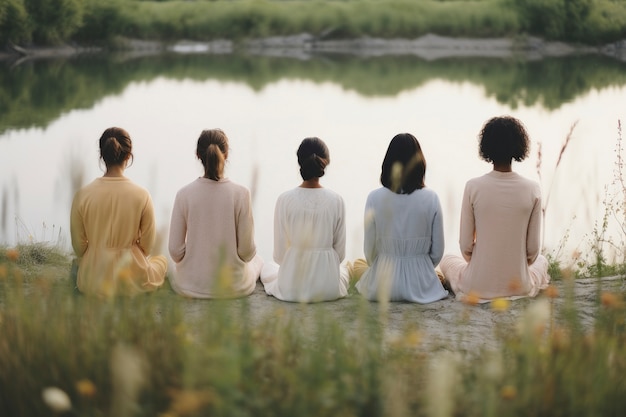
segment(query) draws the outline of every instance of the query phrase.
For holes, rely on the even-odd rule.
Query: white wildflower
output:
[[[59,388],[55,387],[45,387],[42,392],[42,397],[44,402],[53,412],[57,413],[61,413],[69,411],[72,407],[70,398],[64,391]]]

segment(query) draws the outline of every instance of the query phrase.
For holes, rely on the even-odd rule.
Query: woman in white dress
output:
[[[425,187],[424,181],[426,162],[419,143],[415,137],[407,132],[395,136],[390,143],[382,165],[381,182],[383,186],[371,192],[366,200],[364,248],[367,266],[356,286],[357,290],[366,298],[373,301],[406,301],[424,304],[447,298],[448,292],[444,288],[435,271],[444,251],[443,221],[439,199],[435,192]]]
[[[231,181],[224,176],[224,166],[229,154],[228,138],[219,128],[202,131],[197,143],[196,155],[204,167],[204,176],[196,179],[178,191],[176,195],[170,223],[169,252],[172,259],[176,264],[176,272],[170,279],[171,287],[179,294],[193,298],[231,298],[247,296],[253,292],[262,267],[263,261],[256,251],[254,236],[254,225],[250,191],[245,187]]]
[[[345,256],[346,233],[345,228],[345,208],[343,198],[336,193],[321,186],[320,181],[330,160],[327,146],[321,139],[314,137],[304,139],[298,148],[297,155],[303,181],[301,185],[280,195],[275,205],[274,230],[274,262],[267,262],[262,269],[261,277],[266,293],[284,301],[299,302],[315,302],[333,300],[346,296],[348,291],[348,271],[341,264]]]

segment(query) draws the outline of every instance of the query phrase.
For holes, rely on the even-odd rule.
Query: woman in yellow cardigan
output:
[[[129,135],[123,128],[113,127],[104,131],[99,141],[101,158],[106,166],[105,174],[84,187],[76,193],[72,204],[70,221],[72,245],[78,261],[77,287],[80,292],[107,297],[115,295],[132,295],[154,290],[163,284],[167,268],[167,262],[164,256],[150,256],[155,240],[156,234],[154,211],[151,197],[148,191],[124,176],[125,169],[133,157],[131,140]]]

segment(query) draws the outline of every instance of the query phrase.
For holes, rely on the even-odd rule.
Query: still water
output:
[[[485,120],[493,116],[508,114],[523,120],[532,140],[531,156],[513,169],[541,183],[544,195],[545,211],[544,251],[567,260],[576,249],[585,252],[595,224],[602,221],[606,188],[614,178],[619,121],[626,122],[626,63],[595,57],[575,57],[536,62],[513,60],[452,60],[427,62],[414,58],[370,58],[322,57],[305,61],[287,58],[184,56],[171,55],[151,57],[96,57],[70,61],[37,61],[13,65],[1,63],[0,118],[0,244],[9,245],[30,240],[57,242],[69,247],[69,211],[74,190],[104,172],[98,158],[98,138],[105,128],[116,125],[128,130],[133,140],[135,159],[126,176],[149,189],[153,197],[164,254],[171,208],[176,191],[202,173],[201,165],[195,157],[195,143],[201,129],[221,127],[229,137],[231,148],[226,176],[252,189],[258,251],[264,258],[271,259],[274,202],[280,193],[300,184],[295,152],[302,138],[316,135],[328,143],[332,160],[321,183],[343,195],[347,211],[347,258],[362,257],[363,209],[368,192],[379,186],[380,167],[388,142],[397,132],[411,132],[420,140],[427,162],[426,184],[438,193],[443,207],[447,252],[458,253],[459,210],[465,180],[488,172],[491,166],[478,158],[476,136]],[[619,236],[617,227],[611,224],[609,233]],[[562,148],[571,130],[570,140],[561,156]]]

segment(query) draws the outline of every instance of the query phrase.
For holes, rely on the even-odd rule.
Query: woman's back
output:
[[[169,251],[172,258],[177,264],[177,275],[170,280],[176,291],[189,296],[202,298],[225,297],[235,297],[249,294],[254,288],[254,280],[248,279],[245,270],[246,264],[255,256],[254,229],[249,191],[244,187],[225,179],[216,181],[205,178],[199,178],[182,188],[177,194],[171,218]]]
[[[279,224],[284,233],[276,237],[274,255],[275,261],[281,263],[287,249],[296,250],[327,250],[334,249],[342,260],[345,255],[345,225],[343,216],[344,208],[343,199],[333,191],[323,188],[314,188],[310,189],[298,187],[281,195],[277,201],[275,213],[275,222]]]
[[[540,251],[539,223],[541,216],[541,197],[539,185],[513,172],[504,172],[492,171],[485,175],[468,181],[465,195],[466,201],[462,209],[460,243],[462,252],[467,256],[471,255],[471,261],[462,278],[460,288],[462,292],[474,291],[485,298],[527,294],[531,288],[528,265],[535,261]],[[473,237],[474,228],[476,237],[475,244]]]
[[[379,252],[385,251],[386,243],[397,241],[412,242],[410,246],[420,245],[419,253],[412,250],[406,253],[396,253],[397,256],[409,256],[418,253],[429,254],[432,245],[435,249],[437,263],[443,249],[442,236],[436,236],[435,244],[431,245],[435,217],[441,215],[438,197],[432,190],[424,188],[409,194],[397,194],[386,188],[382,187],[370,193],[366,206],[366,221],[374,221],[376,229],[376,238]],[[368,239],[367,243],[374,243]]]
[[[148,253],[151,249],[155,236],[152,212],[147,206],[151,204],[149,193],[142,187],[132,182],[127,177],[102,177],[96,179],[77,193],[75,202],[76,208],[84,220],[85,229],[88,237],[90,247],[119,248],[130,247],[138,238],[143,215],[148,214],[152,218],[144,219],[145,224],[149,226],[142,231],[141,241]]]

